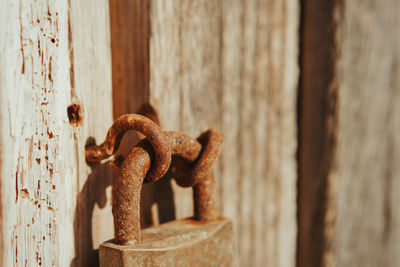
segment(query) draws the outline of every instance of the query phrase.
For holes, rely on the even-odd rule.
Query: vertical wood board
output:
[[[348,1],[333,1],[328,4],[317,3],[317,1],[305,1],[303,63],[301,140],[300,145],[300,165],[301,169],[300,182],[300,226],[299,259],[299,266],[398,266],[400,262],[399,253],[400,239],[399,224],[400,213],[398,208],[400,184],[399,154],[400,108],[399,70],[398,63],[400,54],[398,49],[400,40],[398,33],[400,5],[395,1],[383,3],[375,0],[369,0],[358,4]],[[311,225],[317,225],[319,233],[313,234]],[[324,42],[318,43],[324,34],[328,35]],[[321,16],[321,10],[329,12],[327,16]],[[322,155],[320,160],[312,161],[318,157],[318,152]],[[326,66],[321,62],[321,58],[326,58]],[[321,113],[320,106],[325,108]],[[320,25],[319,29],[312,25]],[[321,248],[316,251],[312,248]]]
[[[297,37],[299,8],[297,1],[278,2],[258,1],[152,1],[150,5],[150,103],[157,109],[164,129],[180,130],[194,136],[210,127],[218,128],[225,133],[225,142],[222,154],[215,168],[219,191],[222,213],[234,220],[239,262],[241,266],[295,266],[296,234],[296,97],[298,73],[297,58]],[[176,216],[181,218],[192,214],[191,191],[174,186]]]
[[[400,37],[397,33],[400,22],[400,3],[395,0],[382,5],[381,1],[369,0],[360,5],[347,1],[344,4],[343,16],[338,31],[338,35],[340,55],[338,59],[338,111],[337,146],[337,168],[332,174],[332,190],[336,191],[334,201],[327,211],[335,214],[335,226],[332,230],[332,257],[327,256],[327,263],[342,266],[398,266],[400,262],[400,211],[398,206],[400,202],[400,141],[399,137],[400,127]]]
[[[87,167],[84,156],[84,146],[90,136],[101,140],[111,122],[111,81],[110,68],[108,4],[105,0],[91,4],[78,1],[39,2],[35,1],[15,1],[1,0],[0,5],[0,28],[1,145],[1,161],[2,251],[1,266],[12,266],[38,265],[47,266],[87,266],[97,261],[94,240],[112,237],[112,225],[107,225],[109,214],[103,215],[96,206],[106,207],[105,189],[107,172],[102,166]],[[73,104],[80,105],[80,117],[75,124],[69,122],[79,114],[71,108],[68,116],[67,107]],[[95,223],[92,229],[92,219]]]

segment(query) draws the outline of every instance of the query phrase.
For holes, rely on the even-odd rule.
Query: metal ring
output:
[[[221,150],[223,141],[223,134],[216,130],[210,129],[199,136],[196,141],[185,135],[174,132],[167,132],[171,140],[172,153],[181,157],[188,162],[176,159],[172,167],[174,178],[178,184],[183,187],[191,187],[197,184],[203,180],[203,178],[207,176],[216,160]],[[193,161],[194,165],[190,166]]]
[[[196,161],[195,165],[191,168],[191,178],[194,184],[198,183],[209,173],[219,154],[222,148],[223,140],[223,135],[220,131],[213,129],[209,129],[209,130],[200,135],[197,139],[200,144],[201,144],[203,148],[199,157]]]

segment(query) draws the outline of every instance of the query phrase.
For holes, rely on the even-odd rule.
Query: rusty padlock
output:
[[[183,134],[175,132],[163,132],[157,124],[145,117],[134,114],[126,114],[117,119],[109,130],[105,141],[100,145],[91,146],[86,149],[86,158],[88,162],[98,162],[110,156],[116,151],[123,136],[128,130],[137,130],[146,137],[137,144],[122,163],[117,164],[119,168],[119,174],[113,183],[113,201],[114,231],[115,239],[100,244],[100,266],[104,267],[113,266],[233,266],[235,262],[234,257],[234,241],[232,224],[230,220],[219,215],[214,177],[212,167],[221,149],[223,138],[222,133],[215,130],[209,130],[201,135],[197,141]],[[193,218],[173,221],[140,231],[140,194],[143,183],[156,181],[164,176],[170,167],[177,184],[184,187],[193,187],[194,205],[195,214]],[[172,155],[176,156],[178,160],[171,162]]]

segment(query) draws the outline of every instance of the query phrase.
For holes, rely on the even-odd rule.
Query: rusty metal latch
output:
[[[98,162],[109,157],[115,153],[124,134],[130,130],[135,130],[141,133],[146,137],[133,147],[126,159],[116,162],[120,173],[113,183],[113,196],[112,209],[114,220],[115,237],[114,242],[120,245],[129,245],[141,242],[140,215],[140,194],[143,182],[154,182],[163,177],[170,168],[178,185],[185,187],[193,187],[195,208],[195,218],[200,221],[212,221],[218,219],[219,213],[216,196],[216,187],[212,167],[220,153],[223,141],[223,134],[217,130],[211,129],[203,133],[195,140],[182,133],[174,132],[165,132],[153,121],[143,116],[135,114],[129,114],[119,117],[108,131],[105,141],[101,144],[91,146],[86,149],[86,158],[88,162]],[[181,160],[171,161],[172,155],[180,156]]]

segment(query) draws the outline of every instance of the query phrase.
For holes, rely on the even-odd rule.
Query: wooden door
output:
[[[0,0],[0,156],[1,266],[96,266],[98,262],[98,244],[113,237],[111,206],[111,186],[113,174],[107,164],[87,165],[84,156],[85,145],[94,141],[101,142],[113,120],[124,113],[141,113],[158,119],[164,130],[178,130],[195,137],[211,126],[225,133],[224,149],[215,167],[221,213],[234,221],[238,266],[396,266],[400,264],[399,210],[396,206],[400,199],[399,165],[400,91],[398,80],[400,5],[395,1],[368,0],[357,4],[350,1],[278,0],[180,0],[22,1]],[[144,185],[141,209],[143,227],[191,215],[193,211],[191,190],[179,188],[174,181]],[[139,139],[133,132],[124,139],[119,153],[125,154]]]

